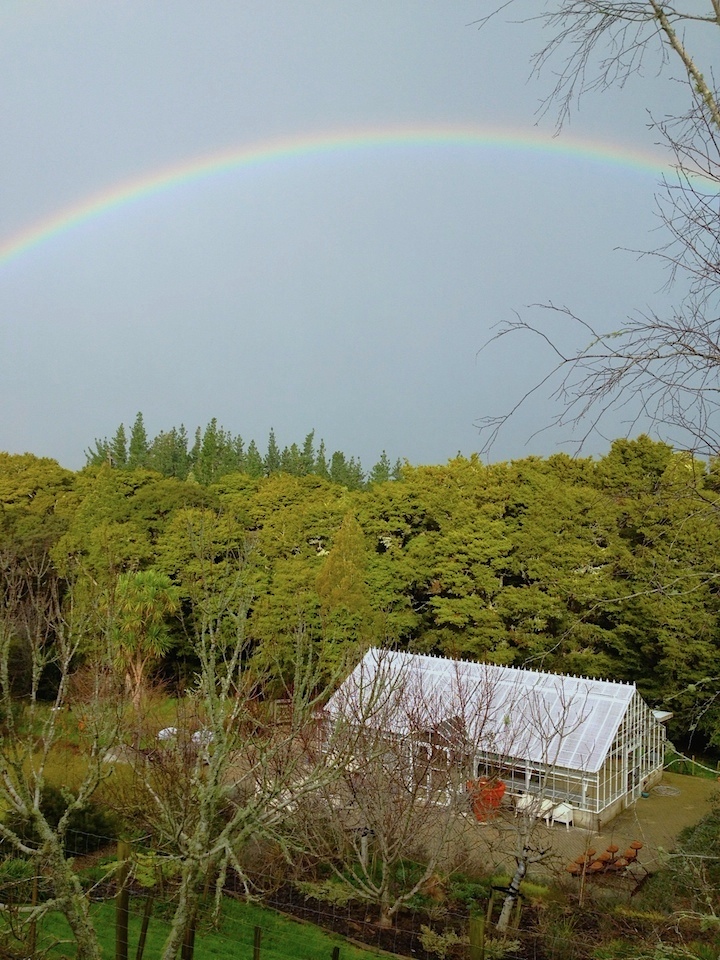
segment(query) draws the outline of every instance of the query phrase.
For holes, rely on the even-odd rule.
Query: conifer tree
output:
[[[301,468],[303,476],[315,472],[314,429],[305,437],[301,454]]]
[[[383,450],[379,461],[374,466],[368,476],[368,484],[384,483],[391,479],[392,469],[389,459],[385,450]]]
[[[316,459],[313,472],[324,479],[330,479],[330,471],[327,460],[325,442],[321,440]]]
[[[263,476],[265,468],[263,459],[254,440],[250,440],[245,460],[245,471],[252,477],[257,478]]]
[[[101,465],[110,461],[110,442],[105,438],[95,438],[94,447],[90,448],[85,451],[86,462],[86,466],[96,467]]]
[[[235,469],[239,472],[246,472],[247,470],[246,453],[244,447],[244,442],[241,436],[237,434],[232,443],[233,451],[233,455],[235,463]]]
[[[147,465],[149,449],[148,440],[142,413],[138,412],[131,432],[129,446],[129,453],[127,463],[128,469],[134,469]]]
[[[281,454],[278,446],[273,428],[271,428],[269,434],[267,451],[264,463],[264,471],[267,476],[277,472],[281,469]]]
[[[304,475],[302,467],[302,458],[301,451],[295,442],[289,447],[286,446],[283,450],[281,457],[281,470],[293,476],[300,476]]]
[[[127,467],[128,455],[126,434],[124,424],[121,423],[118,428],[111,442],[109,451],[111,459],[112,465],[119,469],[123,469]]]

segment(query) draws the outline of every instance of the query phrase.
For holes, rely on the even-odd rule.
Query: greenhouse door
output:
[[[638,742],[628,750],[627,757],[627,792],[628,800],[635,800],[639,798],[642,792],[641,761],[642,752],[641,747],[641,743]]]

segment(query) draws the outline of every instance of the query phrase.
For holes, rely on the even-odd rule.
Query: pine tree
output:
[[[85,451],[86,462],[86,466],[97,467],[105,463],[109,463],[111,459],[110,442],[106,439],[100,439],[96,438],[94,448],[90,448]]]
[[[123,469],[127,467],[128,457],[127,442],[124,424],[121,423],[118,428],[110,444],[110,453],[112,465],[119,469]]]
[[[391,479],[392,469],[389,459],[385,450],[383,450],[379,461],[375,465],[370,472],[368,479],[368,484],[375,484],[387,482]]]
[[[301,454],[301,467],[302,475],[304,476],[315,472],[314,428],[305,438]]]
[[[283,450],[281,456],[281,470],[293,476],[299,476],[303,475],[302,464],[302,457],[301,452],[297,444],[293,443],[288,449],[287,445]]]
[[[133,469],[146,466],[148,460],[149,446],[142,413],[138,412],[131,432],[129,446],[129,454],[127,463],[128,469]]]
[[[271,428],[269,433],[267,453],[264,462],[264,471],[266,475],[278,472],[281,468],[281,454],[278,446],[273,428]]]
[[[161,473],[167,477],[174,477],[180,479],[186,479],[188,471],[187,454],[187,435],[183,426],[178,431],[174,427],[168,432],[162,432],[155,437],[150,445],[147,463],[148,468]]]
[[[342,485],[346,487],[350,490],[357,490],[362,489],[364,482],[364,474],[360,462],[354,458],[347,460],[344,454],[340,451],[336,451],[332,454],[330,469],[330,479],[334,482]]]
[[[232,444],[233,450],[233,454],[235,465],[235,470],[239,472],[247,472],[247,468],[246,455],[244,447],[244,442],[241,436],[237,435],[234,439]]]
[[[196,477],[202,484],[210,484],[217,478],[222,442],[221,433],[218,429],[216,418],[212,418],[206,427],[202,437],[197,464],[195,470]]]
[[[189,461],[189,474],[192,474],[193,479],[197,479],[196,471],[197,471],[201,453],[202,441],[202,433],[200,427],[197,427],[195,432],[193,445],[188,455]]]
[[[313,472],[317,475],[325,479],[330,479],[330,472],[327,460],[325,442],[321,440],[316,459]]]
[[[254,440],[251,439],[245,459],[245,471],[252,477],[257,478],[263,476],[264,472],[264,463],[261,455]]]

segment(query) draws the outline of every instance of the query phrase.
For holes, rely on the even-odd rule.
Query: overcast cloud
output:
[[[459,146],[396,147],[309,156],[213,176],[111,211],[0,264],[0,449],[55,457],[71,469],[83,465],[85,447],[143,411],[150,435],[183,422],[191,430],[212,418],[263,448],[272,426],[281,445],[301,440],[309,430],[370,468],[383,450],[414,463],[436,463],[480,449],[477,419],[501,411],[544,373],[550,360],[533,342],[517,340],[478,354],[495,325],[537,300],[566,304],[604,329],[614,329],[631,309],[664,304],[660,266],[619,249],[657,246],[653,172],[566,156]],[[3,147],[0,151],[0,241],[121,182],[202,156],[271,140],[381,127],[455,123],[535,134],[538,104],[551,80],[528,80],[530,54],[541,42],[536,26],[495,21],[481,32],[472,24],[489,4],[400,0],[124,0],[4,0],[0,13]],[[664,115],[683,90],[651,75],[619,90],[585,100],[560,138],[591,138],[622,150],[656,152],[646,110]],[[570,433],[554,430],[529,438],[551,418],[551,407],[538,398],[498,440],[493,460],[570,448]],[[619,418],[607,437],[591,440],[586,452],[602,452],[625,428]],[[553,133],[552,116],[539,120],[540,132]]]

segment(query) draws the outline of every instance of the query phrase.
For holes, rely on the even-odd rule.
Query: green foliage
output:
[[[594,960],[636,960],[638,953],[638,944],[637,940],[631,941],[615,939],[595,949],[592,955]]]
[[[7,904],[20,904],[30,902],[32,895],[33,881],[37,873],[36,865],[31,861],[17,857],[10,857],[0,861],[0,902]]]
[[[149,444],[142,413],[138,412],[131,431],[128,450],[127,461],[128,468],[132,470],[137,468],[146,466],[149,452]]]
[[[295,881],[294,885],[306,898],[310,898],[337,906],[345,906],[357,898],[349,886],[334,879],[328,878],[322,881]]]
[[[201,571],[219,593],[230,583],[240,562],[248,570],[247,652],[259,669],[274,669],[286,681],[293,673],[292,654],[298,630],[329,665],[341,663],[355,643],[388,642],[398,648],[635,682],[649,704],[673,711],[670,735],[694,735],[696,744],[720,745],[720,631],[720,513],[714,508],[718,471],[647,437],[615,441],[606,457],[575,459],[562,455],[486,465],[476,457],[458,457],[442,466],[392,468],[384,454],[365,483],[359,463],[337,451],[330,456],[313,431],[280,451],[273,430],[266,455],[212,421],[197,433],[191,451],[183,426],[142,442],[142,417],[133,426],[136,442],[122,470],[123,429],[105,443],[97,464],[74,475],[48,460],[0,454],[0,532],[3,544],[21,559],[49,549],[59,574],[68,577],[80,568],[98,588],[86,597],[88,612],[100,593],[112,591],[117,578],[154,568],[178,587],[183,618],[199,582],[198,537],[213,555]],[[178,620],[168,622],[172,639],[162,663],[167,677],[190,671],[193,659]],[[132,457],[146,467],[128,468]]]
[[[70,856],[80,856],[102,848],[117,837],[117,823],[115,817],[105,808],[90,800],[82,809],[73,811],[68,818],[64,841],[66,853]],[[42,788],[40,808],[51,827],[57,828],[72,799],[72,795],[67,791],[51,785],[46,785]],[[5,825],[19,836],[22,841],[31,846],[37,846],[39,842],[33,824],[12,810],[4,818]]]
[[[420,942],[424,950],[430,953],[433,953],[442,960],[448,956],[448,952],[453,950],[459,946],[467,945],[469,942],[467,935],[461,935],[451,928],[447,928],[441,931],[434,930],[426,925],[421,926]]]
[[[477,880],[461,875],[454,875],[450,878],[447,895],[449,900],[464,905],[472,913],[484,912],[486,908],[486,902],[491,892],[492,886],[492,880]]]

